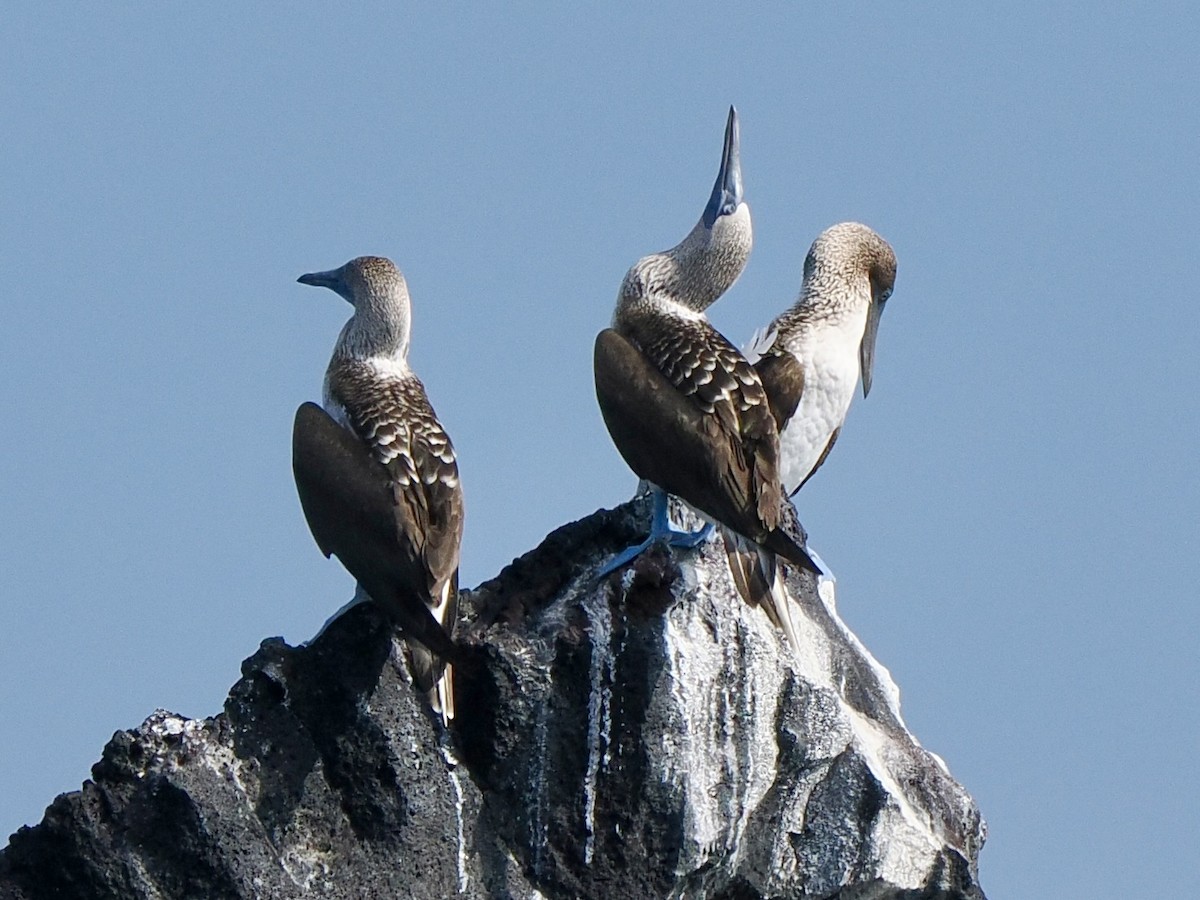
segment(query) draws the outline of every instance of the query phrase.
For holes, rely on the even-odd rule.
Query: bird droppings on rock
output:
[[[870,898],[982,899],[976,865],[986,829],[972,800],[936,757],[922,749],[900,721],[895,686],[805,576],[788,580],[806,658],[799,659],[762,613],[738,600],[717,540],[692,551],[650,552],[634,568],[597,581],[597,564],[645,527],[647,504],[643,499],[560,528],[541,545],[463,598],[465,652],[457,673],[459,716],[448,733],[408,677],[399,641],[370,604],[352,609],[309,648],[269,639],[246,662],[221,714],[198,721],[157,710],[138,729],[116,733],[81,790],[57,797],[38,826],[20,829],[0,855],[0,898],[200,897],[211,898],[509,897]]]

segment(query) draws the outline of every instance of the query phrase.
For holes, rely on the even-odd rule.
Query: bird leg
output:
[[[656,488],[651,488],[653,507],[650,534],[643,542],[625,549],[601,568],[597,574],[597,578],[603,577],[630,562],[656,542],[662,540],[671,548],[692,549],[707,541],[714,531],[713,523],[706,523],[702,528],[695,532],[677,529],[671,521],[668,510],[668,498],[666,493]]]

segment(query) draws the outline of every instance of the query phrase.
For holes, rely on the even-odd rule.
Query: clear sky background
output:
[[[835,453],[798,499],[813,545],[838,574],[840,612],[899,682],[908,725],[974,794],[991,828],[980,868],[991,898],[1191,897],[1200,878],[1199,661],[1200,495],[1196,473],[1200,205],[1199,16],[1193,3],[882,4],[660,5],[502,4],[436,16],[383,3],[348,14],[301,4],[227,8],[5,4],[0,62],[0,366],[0,833],[37,821],[57,792],[77,789],[114,730],[135,726],[157,706],[198,717],[217,713],[242,661],[268,635],[302,642],[352,593],[350,577],[320,555],[303,522],[290,473],[290,423],[298,402],[317,398],[330,349],[351,308],[335,295],[295,284],[296,276],[367,253],[391,256],[407,275],[415,306],[413,361],[458,449],[468,509],[462,583],[477,585],[562,523],[627,499],[636,483],[607,438],[592,392],[591,341],[609,319],[622,274],[640,255],[674,245],[699,218],[716,172],[727,105],[738,105],[755,248],[745,275],[711,312],[715,324],[738,343],[793,302],[808,244],[828,224],[856,218],[878,229],[897,249],[899,277],[881,327],[872,397],[857,400]]]

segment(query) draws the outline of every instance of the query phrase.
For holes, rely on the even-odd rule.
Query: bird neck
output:
[[[387,315],[381,315],[379,310],[367,307],[359,307],[342,329],[334,353],[334,359],[370,359],[379,358],[400,361],[406,360],[409,347],[411,324],[407,310],[393,310]]]
[[[698,312],[704,311],[730,288],[740,275],[748,257],[749,245],[740,240],[736,229],[721,227],[717,230],[707,228],[701,221],[676,247],[659,255],[670,260],[670,277],[664,285],[666,294],[680,304]]]
[[[817,270],[805,279],[798,298],[793,306],[779,317],[775,325],[794,352],[809,338],[816,340],[834,330],[843,330],[857,339],[861,338],[870,301],[870,285],[866,278],[848,277],[841,273]]]
[[[651,310],[688,317],[702,318],[705,310],[733,285],[740,275],[748,258],[751,244],[748,212],[744,205],[737,216],[722,216],[713,228],[706,227],[701,220],[675,248],[644,257],[627,273],[619,295],[615,319],[618,323],[627,312]]]

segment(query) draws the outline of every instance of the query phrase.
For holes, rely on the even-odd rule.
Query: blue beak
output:
[[[731,106],[727,121],[721,165],[714,185],[713,191],[703,216],[703,222],[707,228],[711,229],[719,216],[733,213],[743,201],[743,189],[740,165],[739,144],[739,132],[736,109]]]
[[[344,266],[337,269],[304,274],[297,279],[299,283],[312,286],[323,287],[330,289],[349,301],[351,299],[349,290],[343,279]]]
[[[890,288],[883,292],[872,280],[872,296],[868,308],[867,318],[859,352],[863,394],[864,398],[868,396],[872,383],[876,340],[880,321],[885,305],[891,294]]]

